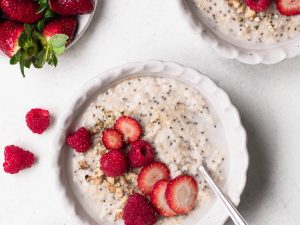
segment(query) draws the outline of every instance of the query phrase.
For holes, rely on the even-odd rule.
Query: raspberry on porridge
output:
[[[75,182],[80,188],[83,194],[93,198],[99,219],[106,224],[115,221],[121,221],[123,217],[123,211],[128,199],[136,193],[143,194],[150,202],[151,189],[158,180],[164,179],[164,186],[159,187],[152,196],[156,196],[154,206],[159,207],[162,215],[168,215],[173,217],[159,217],[156,224],[179,224],[187,215],[181,215],[210,202],[211,194],[204,179],[199,175],[198,168],[204,161],[215,180],[219,183],[223,180],[224,151],[210,138],[209,131],[218,128],[219,120],[211,112],[210,106],[206,100],[196,89],[177,80],[158,77],[136,77],[121,82],[102,93],[87,108],[80,121],[82,126],[88,128],[92,136],[91,147],[87,152],[73,152],[73,177]],[[106,134],[105,130],[110,129],[109,142],[114,144],[119,143],[120,137],[115,136],[116,132],[111,129],[117,129],[123,136],[123,140],[134,140],[134,142],[129,141],[122,149],[114,150],[107,149],[107,138],[103,139],[102,134]],[[181,205],[177,200],[186,196],[177,196],[180,185],[188,190],[185,191],[193,194],[187,205]],[[168,199],[162,199],[164,190],[171,190]],[[128,215],[129,211],[134,214],[134,210],[127,210],[125,218],[129,221],[131,217],[141,215]],[[129,168],[126,169],[123,154],[127,155]],[[166,207],[166,202],[170,202],[173,208],[177,213]],[[169,182],[172,187],[166,188]],[[114,155],[107,158],[107,154]],[[130,164],[134,158],[134,165]],[[111,171],[113,176],[109,176]]]

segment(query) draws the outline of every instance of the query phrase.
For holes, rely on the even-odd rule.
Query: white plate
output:
[[[93,18],[98,5],[98,0],[94,0],[95,7],[93,12],[89,14],[83,15],[78,16],[78,28],[75,36],[73,41],[71,43],[67,48],[68,49],[72,47],[78,42],[85,32],[86,30],[89,26]],[[8,61],[9,59],[1,50],[0,52],[0,58],[6,58]],[[102,1],[100,0],[99,0],[100,2]],[[100,3],[99,4],[100,6]]]
[[[285,59],[294,57],[300,55],[300,35],[288,41],[283,42],[270,46],[262,46],[258,48],[253,48],[253,46],[247,46],[247,44],[237,45],[234,41],[230,41],[230,37],[221,37],[221,35],[217,35],[214,30],[208,24],[201,21],[199,11],[196,7],[192,0],[179,0],[180,7],[182,10],[184,16],[192,27],[196,33],[198,33],[207,44],[224,57],[232,59],[236,59],[246,64],[257,64],[261,63],[266,64],[274,64],[284,60]]]
[[[224,129],[224,138],[227,146],[223,146],[228,150],[225,156],[227,164],[224,186],[222,188],[237,206],[240,201],[240,196],[245,186],[246,180],[246,174],[248,166],[248,154],[246,144],[246,133],[241,123],[239,113],[231,103],[227,94],[222,90],[209,78],[195,70],[183,66],[176,63],[157,61],[150,61],[143,63],[132,63],[104,72],[85,85],[74,97],[70,105],[66,106],[66,111],[58,122],[57,136],[54,145],[57,156],[55,163],[55,167],[57,171],[57,185],[61,192],[62,197],[65,201],[65,205],[66,213],[72,213],[73,216],[78,216],[81,220],[83,224],[104,225],[99,222],[90,204],[73,181],[72,176],[72,150],[65,145],[66,134],[73,130],[78,126],[78,122],[80,117],[91,101],[99,94],[118,81],[134,76],[161,76],[178,80],[196,88],[204,95],[218,116],[221,125]],[[208,225],[222,225],[228,217],[226,211],[220,203],[215,198],[209,207],[199,214],[195,212],[189,217],[187,224]]]

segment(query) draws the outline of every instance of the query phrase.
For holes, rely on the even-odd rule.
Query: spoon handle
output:
[[[248,225],[244,218],[243,218],[229,198],[221,191],[212,179],[205,168],[202,166],[200,166],[199,170],[205,178],[211,188],[217,196],[222,202],[226,208],[229,214],[233,221],[236,225]]]

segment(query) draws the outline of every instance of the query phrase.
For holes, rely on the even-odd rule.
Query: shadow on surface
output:
[[[272,167],[272,163],[269,159],[267,155],[266,149],[269,147],[264,138],[264,136],[257,127],[259,126],[254,123],[260,123],[260,120],[254,119],[256,116],[245,118],[243,112],[241,112],[242,122],[247,132],[248,138],[248,149],[250,161],[247,176],[247,181],[245,189],[241,197],[241,201],[238,209],[248,222],[249,222],[252,216],[256,215],[256,211],[263,202],[266,197],[266,192],[267,194],[270,181],[271,180],[270,171]],[[230,218],[224,225],[229,225],[233,224]],[[241,109],[245,109],[248,107],[238,107]]]

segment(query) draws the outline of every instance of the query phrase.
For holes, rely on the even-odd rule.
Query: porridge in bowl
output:
[[[225,147],[216,142],[217,134],[221,123],[204,96],[192,87],[174,79],[158,77],[135,77],[120,82],[99,95],[86,109],[80,121],[82,128],[70,135],[67,140],[68,144],[76,150],[73,155],[73,179],[84,195],[90,197],[93,201],[93,207],[96,211],[100,221],[105,224],[114,222],[122,224],[123,220],[126,225],[140,224],[145,220],[153,222],[149,224],[182,224],[191,211],[207,206],[212,200],[212,195],[204,179],[197,169],[204,163],[217,183],[222,184],[224,181]],[[140,208],[144,210],[134,210]]]
[[[269,0],[192,0],[198,9],[202,18],[220,35],[224,35],[237,42],[247,43],[255,45],[260,44],[265,44],[269,45],[284,41],[286,41],[295,37],[299,34],[300,28],[300,1],[279,0],[275,1]]]

